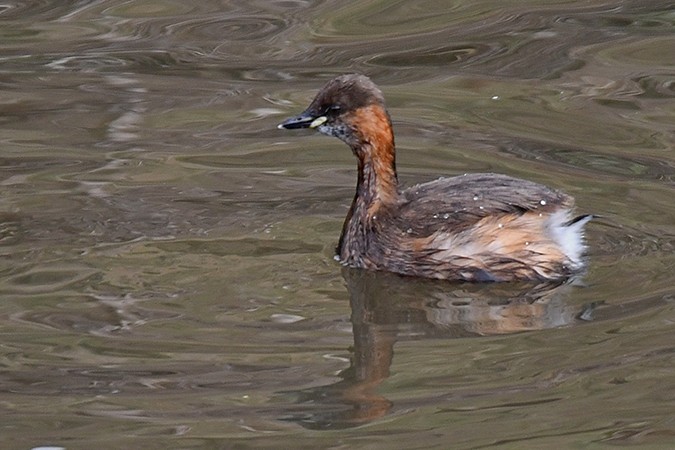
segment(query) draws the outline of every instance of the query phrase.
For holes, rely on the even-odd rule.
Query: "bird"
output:
[[[348,145],[357,160],[356,192],[344,222],[336,250],[336,257],[343,265],[361,269],[392,272],[404,276],[474,282],[502,282],[524,280],[563,280],[581,272],[587,264],[584,226],[594,217],[589,214],[573,216],[574,199],[567,194],[534,182],[497,173],[475,173],[443,178],[402,189],[398,181],[395,143],[391,119],[386,107],[383,93],[371,79],[361,74],[344,74],[328,81],[303,112],[279,123],[280,130],[311,129],[325,135],[336,137]]]

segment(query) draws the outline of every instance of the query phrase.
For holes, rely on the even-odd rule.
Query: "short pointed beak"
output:
[[[310,128],[314,128],[322,124],[326,121],[326,116],[316,116],[306,111],[299,115],[288,119],[279,124],[278,127],[280,129],[291,129]]]

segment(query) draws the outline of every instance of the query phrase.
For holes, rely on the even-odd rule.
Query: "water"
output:
[[[543,448],[670,447],[675,440],[675,381],[673,333],[675,290],[674,118],[675,68],[672,1],[471,2],[137,1],[6,2],[0,9],[0,333],[0,448],[56,446],[67,448]],[[464,285],[405,279],[342,269],[331,257],[353,190],[356,164],[341,142],[316,135],[278,131],[275,124],[302,109],[328,77],[353,70],[368,73],[384,90],[397,134],[399,176],[406,185],[464,172],[497,171],[549,184],[577,197],[578,210],[602,216],[589,226],[590,266],[584,277],[562,285]]]

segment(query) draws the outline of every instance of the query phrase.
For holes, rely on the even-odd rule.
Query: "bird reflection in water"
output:
[[[563,326],[588,317],[592,311],[566,304],[567,293],[574,286],[574,280],[551,283],[491,284],[452,283],[403,277],[387,273],[344,268],[343,273],[350,297],[354,344],[350,367],[339,373],[340,381],[330,385],[282,393],[295,398],[295,403],[309,407],[281,419],[296,422],[309,429],[338,429],[359,426],[385,416],[394,404],[376,391],[378,386],[389,377],[396,341],[435,338],[453,338],[505,334]]]

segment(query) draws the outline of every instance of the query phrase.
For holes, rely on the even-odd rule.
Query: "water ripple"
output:
[[[375,56],[369,60],[371,64],[403,68],[404,67],[433,66],[441,67],[449,64],[465,62],[478,58],[488,58],[503,51],[503,47],[486,45],[469,44],[463,45],[456,44],[435,48],[424,47],[408,49],[397,52],[395,51]]]
[[[659,99],[675,97],[675,72],[668,74],[664,74],[644,75],[633,79],[640,87],[642,91],[638,96],[651,99]]]
[[[228,41],[245,41],[266,39],[273,35],[278,33],[289,25],[286,21],[277,17],[267,16],[236,16],[232,17],[224,17],[181,22],[169,25],[165,27],[165,33],[172,35],[181,35],[188,36],[192,39],[197,40],[205,38],[211,40],[219,36],[227,36]]]

